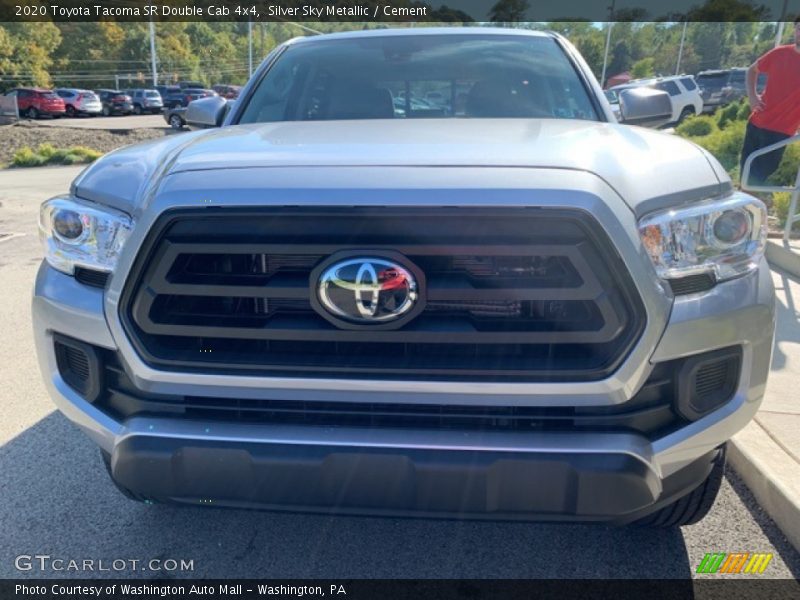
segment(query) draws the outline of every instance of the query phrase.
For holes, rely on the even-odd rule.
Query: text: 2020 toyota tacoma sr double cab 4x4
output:
[[[210,128],[116,150],[85,170],[66,194],[43,203],[40,226],[46,253],[32,301],[42,373],[58,407],[99,445],[112,478],[124,493],[142,501],[302,510],[531,519],[589,520],[671,526],[696,522],[708,511],[720,486],[726,441],[755,415],[765,389],[774,332],[774,291],[764,256],[766,209],[760,201],[735,190],[718,162],[702,149],[671,135],[632,126],[665,122],[671,109],[666,93],[647,89],[621,93],[621,113],[627,124],[618,124],[585,62],[565,39],[544,33],[468,28],[359,32],[292,40],[271,52],[234,104],[214,97],[190,104],[187,121]]]

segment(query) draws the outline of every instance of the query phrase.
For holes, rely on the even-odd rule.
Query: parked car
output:
[[[201,82],[197,81],[180,81],[177,86],[182,89],[189,89],[187,88],[196,89],[205,89],[205,84]]]
[[[51,90],[36,88],[16,88],[4,94],[7,96],[15,96],[20,117],[26,117],[30,119],[37,119],[43,116],[50,116],[54,118],[58,118],[66,114],[66,109],[63,99],[61,98]]]
[[[712,112],[718,108],[726,105],[746,95],[745,79],[747,69],[742,68],[738,69],[707,70],[697,74],[696,78],[704,104],[704,112]]]
[[[723,166],[706,151],[681,137],[647,129],[673,116],[668,93],[645,87],[620,91],[620,125],[587,63],[563,36],[540,31],[458,27],[385,29],[296,38],[286,42],[253,75],[250,92],[232,105],[218,96],[191,102],[185,116],[191,127],[213,128],[121,148],[89,165],[63,194],[42,204],[39,222],[45,262],[38,271],[32,306],[36,346],[45,387],[66,416],[99,445],[104,465],[121,493],[139,502],[300,510],[634,523],[669,528],[696,523],[711,509],[723,479],[727,441],[755,417],[767,384],[777,311],[772,279],[764,254],[767,212],[762,201],[735,189]],[[446,98],[467,89],[463,112],[437,118],[396,111],[388,85],[424,90],[433,75]],[[80,480],[82,464],[69,465]]]
[[[114,114],[127,115],[133,112],[132,98],[121,90],[107,89],[101,89],[96,91],[102,103],[102,115],[109,116]]]
[[[173,108],[179,106],[186,107],[191,102],[198,99],[218,95],[215,91],[208,89],[204,89],[184,88],[169,94],[165,103],[169,107]]]
[[[408,108],[412,116],[419,116],[424,114],[440,116],[443,116],[441,107],[432,104],[426,100],[416,97],[410,97],[409,106],[406,105],[406,99],[404,95],[399,95],[393,98],[394,115],[403,117],[406,116],[406,109]]]
[[[173,129],[177,131],[183,129],[186,125],[185,117],[186,107],[180,106],[175,106],[177,107],[168,108],[163,112],[164,119],[170,126]]]
[[[697,74],[696,78],[703,100],[703,111],[709,113],[747,96],[746,85],[746,76],[747,68],[733,68],[731,69],[707,70]],[[764,72],[758,75],[756,90],[760,93],[765,88],[767,76]]]
[[[237,85],[218,84],[211,87],[213,91],[214,91],[222,97],[228,99],[237,99],[242,87]]]
[[[619,92],[625,89],[633,89],[639,87],[648,87],[667,92],[672,103],[672,115],[667,125],[677,125],[689,116],[702,113],[703,107],[703,100],[693,76],[689,75],[673,76],[633,80],[625,84],[612,87],[611,91]]]
[[[97,95],[93,91],[89,90],[73,88],[57,88],[55,93],[64,100],[66,115],[70,117],[81,115],[95,116],[102,113],[102,103]]]
[[[157,86],[156,88],[159,92],[162,98],[162,101],[165,108],[169,108],[180,105],[182,101],[183,95],[182,89],[175,85],[169,86]]]
[[[621,119],[621,114],[619,102],[619,96],[616,90],[605,90],[604,93],[611,107],[613,114],[619,122]]]
[[[133,114],[140,115],[147,112],[154,114],[160,113],[164,109],[164,104],[160,93],[155,89],[139,89],[124,90],[126,94],[132,98]]]
[[[178,89],[180,88],[176,85],[157,85],[153,88],[158,91],[162,98],[164,100],[169,90]]]

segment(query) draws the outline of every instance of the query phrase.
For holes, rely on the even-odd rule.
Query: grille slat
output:
[[[577,211],[530,209],[322,209],[272,208],[259,210],[174,211],[162,217],[150,233],[123,293],[120,316],[140,354],[151,364],[174,369],[191,367],[347,377],[357,375],[427,378],[538,380],[595,379],[607,376],[624,357],[644,327],[643,308],[625,267],[592,217]],[[340,329],[314,309],[312,270],[330,255],[344,250],[366,256],[390,250],[403,255],[425,274],[422,313],[396,330]],[[436,358],[420,365],[418,356]],[[291,344],[288,354],[279,344]],[[359,349],[371,343],[369,354]]]
[[[490,431],[632,431],[650,436],[665,433],[680,421],[671,407],[674,390],[672,374],[681,361],[662,363],[634,398],[624,405],[597,407],[547,407],[439,405],[363,402],[300,401],[291,400],[155,395],[136,390],[122,369],[117,366],[117,358],[109,352],[106,363],[106,378],[110,383],[100,407],[117,418],[130,418],[137,415],[166,416],[215,422],[240,422],[318,426],[339,426],[382,428],[418,428]]]

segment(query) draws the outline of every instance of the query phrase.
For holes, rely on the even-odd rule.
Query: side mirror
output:
[[[619,99],[622,122],[629,125],[636,125],[655,128],[670,122],[672,115],[672,104],[668,92],[643,87],[623,90],[619,94]]]
[[[217,127],[221,126],[227,111],[227,101],[223,98],[219,96],[214,96],[191,101],[186,109],[185,119],[190,129],[201,129]]]

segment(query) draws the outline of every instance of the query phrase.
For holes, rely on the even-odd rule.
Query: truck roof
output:
[[[305,43],[311,43],[322,40],[407,36],[450,35],[490,35],[513,36],[544,37],[557,37],[553,32],[545,31],[527,30],[496,27],[462,27],[458,28],[436,27],[415,28],[405,27],[403,28],[394,28],[350,31],[293,38],[288,42],[292,44]]]

